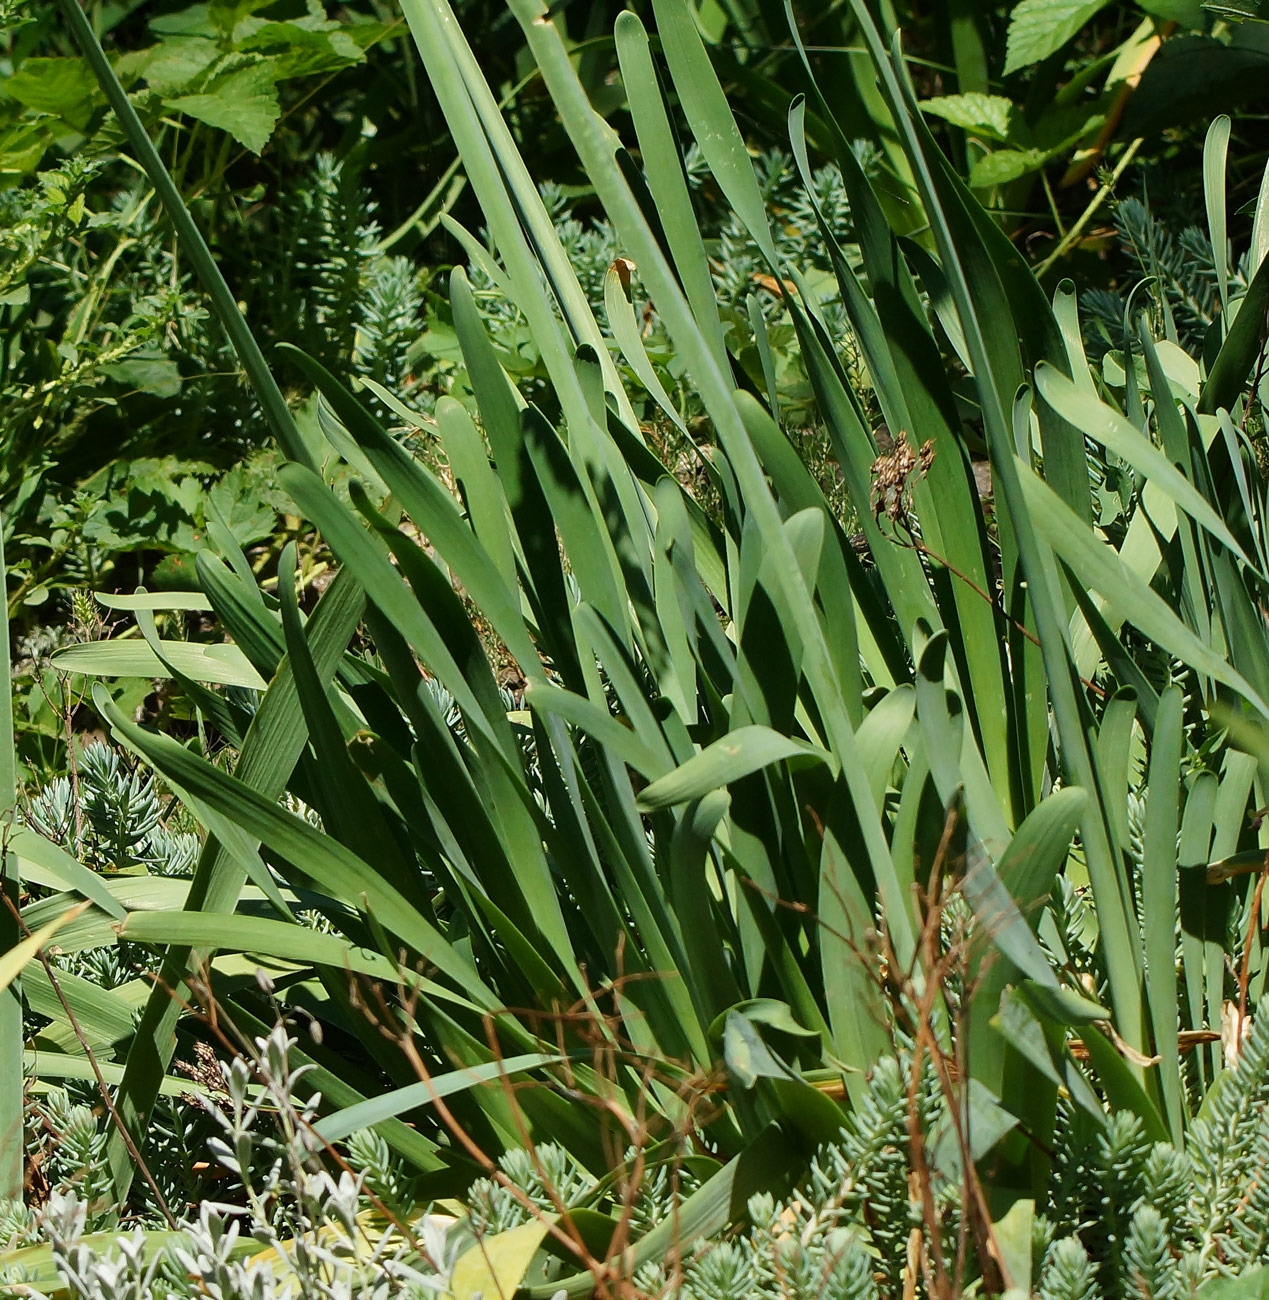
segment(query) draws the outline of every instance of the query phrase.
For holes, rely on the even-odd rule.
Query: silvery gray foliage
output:
[[[90,865],[115,870],[143,866],[155,874],[180,875],[190,872],[202,844],[195,834],[171,830],[163,825],[161,805],[153,776],[144,769],[130,765],[117,750],[102,742],[88,746],[80,757],[77,775],[78,795],[68,778],[58,777],[32,797],[26,809],[26,821],[34,829]]]
[[[424,1215],[408,1230],[364,1231],[365,1208],[382,1189],[398,1201],[394,1213],[411,1204],[408,1184],[396,1182],[384,1145],[365,1133],[348,1145],[354,1168],[332,1173],[312,1126],[321,1098],[305,1093],[306,1066],[290,1068],[293,1040],[281,1026],[255,1043],[254,1064],[240,1059],[220,1068],[224,1090],[211,1114],[218,1130],[210,1145],[216,1160],[234,1176],[236,1205],[206,1201],[173,1241],[138,1232],[117,1236],[105,1250],[85,1237],[92,1211],[86,1189],[61,1187],[49,1200],[37,1230],[52,1247],[62,1287],[73,1300],[139,1300],[145,1296],[226,1300],[439,1300],[447,1294],[457,1258],[478,1238],[513,1228],[540,1210],[603,1205],[613,1190],[552,1144],[504,1155],[499,1167],[519,1196],[494,1179],[480,1179],[468,1190],[466,1222]],[[1033,1293],[1042,1300],[1192,1300],[1210,1278],[1255,1267],[1269,1254],[1269,1018],[1254,1026],[1236,1067],[1220,1077],[1184,1148],[1149,1140],[1135,1116],[1112,1112],[1103,1126],[1084,1121],[1065,1103],[1056,1134],[1054,1175],[1033,1230]],[[822,1148],[807,1173],[781,1200],[766,1192],[748,1202],[748,1225],[693,1244],[682,1258],[652,1261],[634,1279],[646,1293],[670,1300],[888,1300],[904,1293],[904,1269],[914,1232],[925,1239],[930,1231],[911,1195],[905,1055],[876,1069],[837,1141]],[[959,1179],[931,1168],[945,1259],[952,1260],[962,1204]],[[657,1201],[655,1218],[674,1214],[696,1183],[644,1177],[638,1192]],[[941,1098],[923,1086],[916,1091],[923,1132],[933,1131]],[[93,1125],[67,1105],[63,1123],[91,1143]],[[16,1211],[3,1217],[11,1235],[23,1236],[24,1220]],[[638,1205],[634,1218],[646,1225],[652,1206]]]
[[[74,1100],[66,1088],[52,1088],[35,1108],[34,1117],[44,1133],[54,1135],[56,1140],[47,1143],[41,1172],[55,1191],[73,1199],[88,1231],[106,1227],[113,1218],[113,1184],[105,1157],[106,1133],[90,1106]]]
[[[531,1151],[516,1149],[506,1152],[498,1161],[501,1172],[520,1195],[514,1193],[502,1182],[493,1178],[480,1178],[472,1184],[465,1199],[471,1231],[479,1238],[507,1231],[528,1221],[532,1215],[526,1201],[538,1210],[549,1213],[562,1206],[576,1208],[587,1204],[598,1187],[598,1180],[581,1166],[566,1150],[553,1144],[540,1144]]]
[[[221,1106],[211,1109],[220,1131],[208,1144],[215,1159],[233,1175],[241,1190],[242,1205],[203,1201],[195,1218],[181,1222],[177,1234],[134,1232],[115,1236],[106,1250],[87,1238],[90,1207],[76,1190],[54,1192],[41,1213],[37,1232],[52,1248],[61,1286],[73,1300],[184,1300],[423,1300],[447,1293],[454,1264],[465,1241],[442,1216],[424,1216],[408,1229],[392,1223],[362,1224],[367,1202],[364,1173],[332,1172],[320,1160],[325,1146],[312,1130],[321,1095],[304,1093],[304,1077],[310,1067],[290,1068],[289,1055],[295,1041],[282,1026],[256,1042],[254,1063],[238,1059],[222,1067],[224,1090]]]

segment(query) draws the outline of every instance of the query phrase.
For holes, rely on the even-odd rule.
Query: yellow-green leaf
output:
[[[510,1300],[520,1286],[531,1263],[556,1215],[546,1214],[527,1223],[480,1241],[458,1258],[451,1279],[451,1297],[455,1300]]]
[[[83,902],[52,920],[21,942],[0,956],[0,992],[6,989],[18,977],[25,966],[63,925],[76,918],[91,905],[87,902]]]

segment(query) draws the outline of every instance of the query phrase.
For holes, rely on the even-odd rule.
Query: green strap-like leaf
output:
[[[70,646],[56,653],[51,660],[59,670],[103,677],[166,678],[169,674],[162,659],[142,640],[93,641]],[[267,684],[236,645],[201,645],[189,642],[170,641],[162,644],[163,657],[187,676],[196,681],[263,690]]]
[[[176,1045],[175,1027],[182,1010],[173,992],[182,988],[187,974],[199,957],[199,951],[177,945],[169,948],[158,980],[138,1024],[116,1100],[117,1110],[134,1137],[144,1145],[148,1118]],[[282,794],[308,737],[290,665],[283,664],[251,723],[235,771],[238,780],[273,800]],[[310,618],[308,631],[315,660],[324,679],[332,675],[356,627],[364,607],[364,597],[352,578],[341,573],[335,578]],[[233,912],[247,875],[242,865],[229,850],[212,839],[204,846],[185,905],[195,910]],[[119,1196],[125,1196],[136,1170],[126,1142],[115,1132],[108,1142],[107,1157]]]
[[[652,783],[641,792],[637,800],[640,810],[649,812],[697,799],[772,764],[789,759],[809,760],[835,766],[832,756],[818,747],[761,726],[747,726],[738,729],[712,744],[672,772]]]
[[[1264,716],[1269,717],[1269,707],[1227,661],[1197,638],[1147,585],[1124,565],[1116,552],[1082,525],[1048,487],[1029,468],[1018,461],[1018,474],[1031,518],[1037,530],[1083,583],[1115,601],[1125,620],[1192,667],[1233,688]]]

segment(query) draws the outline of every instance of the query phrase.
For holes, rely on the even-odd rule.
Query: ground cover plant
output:
[[[508,5],[604,219],[584,260],[564,207],[533,175],[454,13],[442,0],[410,0],[403,10],[480,212],[446,288],[461,381],[421,411],[397,372],[359,373],[316,313],[299,345],[266,357],[92,27],[72,2],[60,9],[228,338],[281,453],[278,487],[300,523],[265,585],[233,529],[213,517],[188,590],[101,595],[138,633],[59,650],[53,670],[164,682],[185,713],[154,729],[99,685],[91,703],[110,739],[27,803],[8,845],[13,891],[0,1121],[12,1223],[11,1284],[93,1297],[142,1288],[488,1294],[1125,1295],[1260,1294],[1265,1249],[1262,774],[1266,705],[1264,489],[1257,444],[1266,298],[1264,206],[1231,218],[1232,122],[1217,117],[1201,152],[1210,293],[1197,297],[1178,268],[1090,318],[1069,280],[1046,289],[933,136],[898,40],[860,4],[847,6],[885,142],[855,132],[825,94],[796,22],[786,30],[808,94],[786,106],[790,177],[752,159],[693,11],[672,0],[617,17],[611,41],[627,107],[620,137],[592,103],[599,81],[532,0]],[[774,345],[782,328],[823,437],[817,460],[792,428]],[[41,1211],[21,1208],[25,1027],[29,1055]],[[335,576],[314,593],[299,559],[313,528]],[[163,1169],[212,1137],[200,1184]],[[729,237],[740,284],[729,286],[711,251]],[[265,1111],[278,1111],[279,1137],[246,1136]],[[76,1140],[51,1162],[40,1129]],[[1163,244],[1127,241],[1154,268]],[[318,393],[298,420],[286,394]],[[907,220],[891,219],[900,174]]]

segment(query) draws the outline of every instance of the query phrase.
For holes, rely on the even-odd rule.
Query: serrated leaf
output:
[[[165,106],[227,132],[252,152],[259,154],[269,139],[280,115],[274,68],[262,62],[237,70],[217,79],[209,92],[164,100]]]
[[[131,52],[120,57],[116,64],[116,70],[122,81],[139,75],[151,89],[161,94],[172,95],[190,87],[216,62],[221,53],[217,41],[200,37],[180,37],[162,41],[149,49]]]
[[[317,31],[294,21],[265,22],[242,41],[240,48],[244,50],[268,52],[275,58],[278,79],[318,74],[342,68],[366,60],[360,46],[342,31]]]
[[[1008,183],[1041,168],[1049,157],[1049,152],[1032,148],[1028,149],[1008,149],[998,150],[982,157],[974,164],[969,177],[969,185],[974,189],[989,188]]]
[[[1037,63],[1055,53],[1107,4],[1109,0],[1021,0],[1011,15],[1007,35],[1005,75]]]
[[[1007,98],[979,93],[947,95],[921,102],[920,107],[925,113],[934,115],[973,134],[1001,142],[1024,142],[1019,138],[1025,134],[1025,126],[1013,102]]]
[[[81,129],[86,127],[94,107],[101,100],[96,80],[84,59],[32,57],[24,60],[19,69],[0,83],[5,94],[29,108],[57,117]]]

